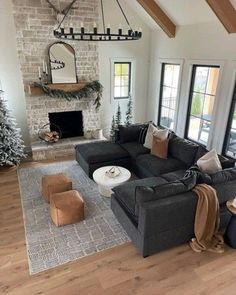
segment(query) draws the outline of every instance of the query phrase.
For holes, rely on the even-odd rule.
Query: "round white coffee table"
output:
[[[106,175],[105,172],[115,166],[112,166],[104,166],[94,171],[93,176],[94,181],[98,184],[98,186],[100,194],[106,197],[110,197],[113,192],[112,193],[112,188],[116,186],[120,185],[125,182],[129,180],[131,176],[131,174],[129,170],[125,168],[118,166],[115,167],[118,167],[120,170],[120,174],[116,177],[112,178]]]

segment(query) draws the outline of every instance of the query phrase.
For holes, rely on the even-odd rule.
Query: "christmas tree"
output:
[[[130,96],[129,98],[129,102],[128,100],[126,115],[125,124],[126,126],[130,126],[132,123],[132,100]]]
[[[14,120],[10,115],[8,109],[7,111],[6,105],[1,95],[2,91],[0,89],[0,166],[10,166],[19,164],[22,157],[24,157],[24,147],[22,137],[21,139],[20,129],[16,127],[16,124]]]
[[[121,126],[121,112],[120,105],[118,102],[118,108],[116,114],[115,123],[117,129],[120,124]]]
[[[116,127],[114,115],[113,116],[111,125],[110,134],[110,139],[113,143],[115,140],[115,135]]]

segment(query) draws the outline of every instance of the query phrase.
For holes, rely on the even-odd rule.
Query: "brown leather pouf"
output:
[[[83,220],[84,218],[84,201],[78,191],[74,190],[70,190],[70,191],[60,193],[52,194],[50,200],[50,207],[51,217],[53,221],[56,226],[60,226],[75,223]]]
[[[50,195],[54,193],[64,192],[65,191],[72,190],[72,182],[70,178],[65,174],[63,173],[58,173],[60,174],[44,175],[42,179],[42,192],[43,196],[48,203],[50,203]]]

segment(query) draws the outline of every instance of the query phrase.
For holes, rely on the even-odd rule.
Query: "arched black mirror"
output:
[[[52,83],[77,83],[76,66],[75,51],[73,47],[63,42],[57,42],[52,44],[49,48],[49,63]]]

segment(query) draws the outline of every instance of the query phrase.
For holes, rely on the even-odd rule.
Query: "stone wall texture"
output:
[[[28,85],[38,80],[38,67],[42,67],[43,60],[48,61],[48,49],[51,44],[58,41],[53,35],[53,30],[56,24],[56,15],[54,11],[45,0],[12,0],[13,6],[13,12],[16,30],[17,50],[25,88],[28,89]],[[26,92],[27,118],[32,143],[36,140],[38,131],[43,125],[49,123],[48,112],[57,112],[79,110],[83,111],[84,130],[95,129],[100,127],[100,122],[99,113],[96,111],[90,98],[86,101],[79,101],[73,100],[69,102],[65,100],[43,96],[31,97]],[[67,41],[75,49],[76,55],[76,65],[78,80],[86,81],[90,81],[98,79],[99,72],[98,65],[98,44],[95,42],[89,42]],[[69,12],[65,25],[65,27],[72,23],[74,28],[79,27],[82,21],[87,29],[92,29],[94,22],[98,22],[98,0],[77,0],[73,7],[77,8]],[[61,10],[65,8],[72,0],[66,0],[62,1],[56,0],[51,0],[51,3]]]
[[[48,56],[48,49],[50,45],[58,40],[53,35],[53,30],[56,23],[56,16],[53,10],[45,0],[12,0],[13,6],[13,12],[15,21],[16,31],[17,47],[20,64],[23,76],[24,85],[34,82],[38,80],[38,67],[42,65],[43,60],[47,60]],[[76,52],[76,64],[78,79],[81,80],[94,80],[98,78],[98,44],[95,42],[83,42],[69,41],[70,45],[72,45]],[[65,26],[71,23],[75,28],[80,26],[80,23],[83,22],[85,27],[90,29],[93,27],[93,23],[98,21],[98,0],[77,0],[73,7],[78,9],[71,10],[66,19]],[[70,0],[61,1],[57,0],[50,0],[56,7],[62,9],[72,1]]]

